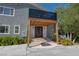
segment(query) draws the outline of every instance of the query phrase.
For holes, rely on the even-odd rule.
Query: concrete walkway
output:
[[[46,42],[50,44],[50,46],[42,46],[41,44],[37,44],[33,43],[29,46],[32,48],[52,48],[58,46],[55,42],[51,41],[52,42]],[[33,44],[33,45],[32,46],[32,44]],[[34,44],[35,44],[35,45],[34,46]]]
[[[47,41],[43,38],[33,38],[32,41],[33,42],[29,45],[33,47],[36,46],[38,46],[42,43]]]
[[[56,43],[52,41],[47,41],[50,39],[40,38],[33,38],[32,40],[34,41],[30,44],[31,48],[51,48],[57,46],[57,44]],[[46,42],[50,44],[50,46],[41,46],[41,42],[42,43],[45,42]]]

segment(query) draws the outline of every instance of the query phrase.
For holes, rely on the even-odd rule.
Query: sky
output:
[[[67,3],[41,3],[41,5],[40,3],[41,7],[49,11],[54,11],[56,8],[61,7],[65,7],[65,8],[69,6],[69,4]]]

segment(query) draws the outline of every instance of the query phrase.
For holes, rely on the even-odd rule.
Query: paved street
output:
[[[56,46],[58,47],[50,48],[34,48],[28,49],[28,55],[31,56],[79,56],[79,46],[77,47],[78,46],[72,47],[66,47]]]
[[[30,56],[79,56],[79,45],[71,46],[66,46],[68,47],[62,46],[58,46],[51,48],[37,48],[31,47],[33,48],[28,48],[26,52],[26,44],[22,44],[24,45],[17,45],[4,47],[0,47],[0,56],[27,56],[25,55]],[[27,53],[27,54],[26,55],[26,53]]]

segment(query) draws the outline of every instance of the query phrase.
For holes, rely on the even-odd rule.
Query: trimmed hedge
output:
[[[27,37],[25,38],[21,38],[17,36],[16,37],[6,36],[4,37],[0,37],[0,46],[4,46],[13,45],[22,44],[26,44],[27,42]],[[32,41],[33,40],[29,40],[30,44]]]

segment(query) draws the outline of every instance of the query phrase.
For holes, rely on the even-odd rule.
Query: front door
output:
[[[35,37],[43,37],[43,27],[37,26],[35,28]]]

